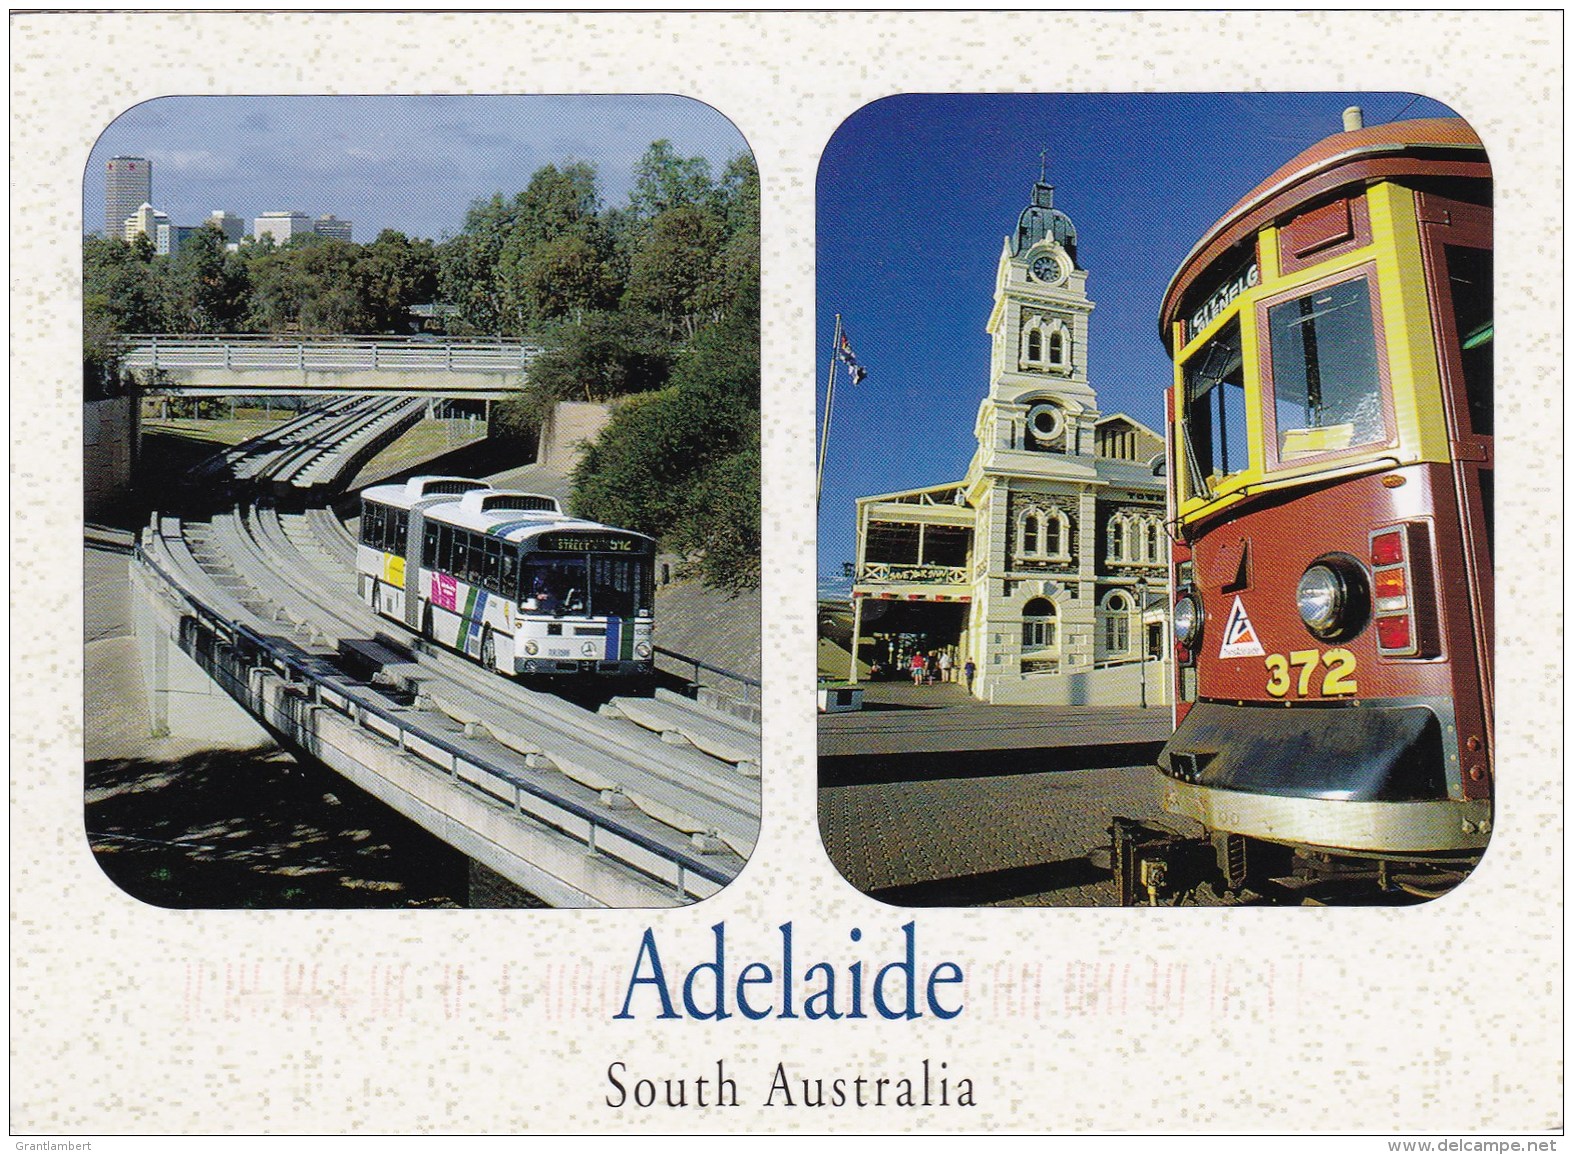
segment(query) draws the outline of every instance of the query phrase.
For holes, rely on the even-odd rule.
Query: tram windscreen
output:
[[[1267,309],[1278,460],[1287,461],[1382,442],[1387,435],[1368,284],[1362,277],[1319,289]]]
[[[1217,335],[1187,361],[1185,371],[1185,412],[1183,430],[1190,467],[1188,480],[1193,496],[1210,496],[1208,481],[1242,470],[1249,464],[1242,349],[1238,320],[1230,320]]]

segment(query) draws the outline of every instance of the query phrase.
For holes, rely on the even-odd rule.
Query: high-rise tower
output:
[[[105,192],[105,236],[112,238],[123,236],[126,220],[135,214],[140,206],[152,200],[151,178],[152,166],[149,160],[140,157],[118,156],[107,161]]]

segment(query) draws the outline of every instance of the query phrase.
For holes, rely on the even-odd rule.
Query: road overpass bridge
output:
[[[539,345],[493,338],[347,337],[256,335],[140,335],[124,338],[120,361],[146,394],[194,396],[338,395],[349,394],[460,399],[496,399],[524,389],[532,363],[544,350]]]

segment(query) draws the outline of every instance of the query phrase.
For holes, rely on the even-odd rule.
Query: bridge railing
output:
[[[120,340],[121,365],[131,370],[221,369],[235,371],[302,371],[333,372],[374,370],[521,373],[544,351],[540,345],[490,338],[387,336],[178,335],[146,334],[126,336]]]

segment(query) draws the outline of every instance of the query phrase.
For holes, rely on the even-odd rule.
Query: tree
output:
[[[410,310],[412,306],[434,301],[439,281],[439,266],[435,248],[430,240],[412,240],[397,230],[383,229],[372,244],[361,247],[357,264],[356,275],[370,329],[375,332],[406,332],[410,327]]]
[[[684,350],[673,369],[669,387],[623,400],[598,438],[587,447],[574,476],[574,508],[585,516],[649,533],[685,558],[685,572],[700,576],[707,584],[735,591],[757,585],[759,578],[759,329],[750,318],[735,318],[702,331]]]
[[[193,333],[232,332],[244,318],[249,290],[247,265],[226,252],[224,234],[215,224],[207,223],[187,237],[170,261],[167,315],[168,325],[176,331]]]
[[[718,319],[724,298],[718,260],[724,240],[723,229],[713,213],[692,205],[669,209],[651,222],[646,239],[633,257],[624,298],[625,305],[660,315],[670,335],[692,337],[703,324]]]
[[[513,285],[522,313],[536,320],[555,320],[567,317],[581,322],[587,313],[604,308],[613,301],[614,280],[594,246],[580,236],[562,235],[536,246],[522,267],[517,270]]]
[[[120,239],[89,238],[84,243],[83,298],[102,314],[110,328],[117,334],[156,332],[164,328],[162,276],[162,264],[156,264],[150,245],[132,245]]]
[[[704,205],[714,190],[709,164],[703,157],[680,158],[669,140],[661,139],[651,144],[635,167],[635,185],[630,197],[630,207],[635,217],[642,220],[651,220],[673,209]]]

